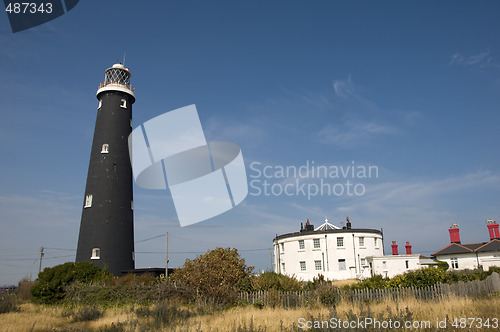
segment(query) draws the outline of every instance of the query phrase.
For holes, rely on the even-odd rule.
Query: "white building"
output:
[[[363,277],[368,266],[367,256],[382,256],[384,244],[382,231],[374,229],[356,229],[352,228],[348,217],[347,224],[342,228],[336,227],[327,221],[316,229],[307,222],[304,228],[301,224],[301,231],[276,236],[273,241],[274,263],[274,272],[294,276],[300,280],[310,280],[321,275],[330,280],[339,280]]]
[[[431,259],[418,254],[412,254],[409,242],[406,243],[406,254],[400,255],[399,256],[397,244],[393,240],[392,249],[393,256],[377,256],[367,257],[367,261],[369,267],[362,276],[362,278],[370,277],[376,275],[380,275],[384,277],[393,278],[394,276],[402,274],[409,271],[415,270],[429,266],[434,266],[438,264]]]
[[[449,230],[451,244],[439,250],[432,254],[437,260],[444,261],[448,263],[450,270],[476,269],[480,267],[487,271],[492,266],[500,266],[500,239],[499,224],[491,220],[487,220],[487,226],[489,233],[490,241],[485,242],[462,244],[460,238],[459,229],[458,224],[454,224]]]

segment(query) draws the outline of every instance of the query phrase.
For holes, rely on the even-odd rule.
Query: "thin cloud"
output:
[[[373,122],[346,121],[343,125],[336,125],[328,124],[317,133],[317,139],[322,143],[335,145],[341,147],[351,147],[363,143],[368,142],[376,136],[383,135],[392,135],[397,133],[397,129],[391,126]]]
[[[474,66],[478,66],[483,68],[492,64],[493,59],[489,50],[487,51],[481,52],[477,54],[469,56],[466,56],[460,53],[456,53],[452,55],[450,60],[448,64],[451,65]]]
[[[377,110],[378,108],[372,101],[363,96],[363,95],[359,89],[354,83],[350,74],[346,80],[335,80],[332,85],[336,98],[346,102],[354,102],[358,103],[363,106],[364,110]]]

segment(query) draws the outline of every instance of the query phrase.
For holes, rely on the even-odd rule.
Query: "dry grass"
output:
[[[283,328],[290,329],[293,325],[297,326],[299,318],[317,317],[321,314],[326,321],[332,318],[346,319],[350,311],[357,316],[362,315],[361,306],[342,301],[336,308],[336,317],[331,317],[331,309],[323,307],[318,308],[280,309],[267,308],[262,310],[252,307],[234,308],[220,315],[196,317],[192,318],[189,325],[197,327],[201,324],[201,331],[232,331],[233,327],[244,326],[249,326],[252,320],[255,327],[266,327],[266,331],[279,331]],[[388,317],[388,306],[393,314],[398,311],[403,311],[407,308],[412,314],[412,320],[430,321],[434,327],[437,319],[442,320],[447,316],[451,318],[473,317],[491,318],[499,316],[500,296],[487,299],[453,298],[437,302],[423,302],[413,298],[397,304],[392,301],[386,301],[370,304],[371,318],[382,317]],[[366,306],[364,306],[365,314],[366,318]]]
[[[317,317],[321,314],[324,320],[335,318],[346,319],[350,310],[354,315],[366,317],[366,306],[354,305],[349,302],[341,302],[336,307],[335,313],[329,308],[322,307],[291,309],[269,308],[259,309],[252,306],[237,307],[211,315],[205,315],[192,317],[183,322],[183,329],[164,327],[161,331],[196,331],[199,326],[201,331],[207,332],[222,331],[232,331],[236,327],[249,326],[253,323],[254,327],[266,328],[266,331],[280,331],[282,326],[286,330],[297,330],[293,326],[297,326],[299,318]],[[1,314],[1,331],[31,331],[34,325],[33,331],[81,331],[104,330],[114,324],[121,323],[126,325],[126,331],[138,331],[147,324],[152,322],[153,318],[139,318],[135,312],[126,306],[106,309],[104,315],[98,319],[88,322],[75,322],[71,315],[77,309],[61,306],[47,306],[28,303],[21,305],[20,312]],[[407,308],[412,314],[412,320],[423,320],[430,321],[434,326],[437,319],[443,320],[447,315],[448,318],[475,317],[489,318],[498,317],[500,305],[499,295],[484,299],[454,298],[437,302],[426,302],[410,299],[397,303],[386,301],[370,304],[370,314],[372,318],[389,316],[388,306],[393,314],[399,310]]]
[[[360,282],[360,280],[358,279],[347,279],[345,280],[338,280],[332,281],[332,285],[340,288],[340,287],[348,285],[356,284]]]

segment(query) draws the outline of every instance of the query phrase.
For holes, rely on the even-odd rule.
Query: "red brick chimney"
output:
[[[392,246],[391,244],[392,250],[392,254],[394,255],[398,255],[398,244],[397,246],[396,241],[392,241]]]
[[[410,242],[406,242],[405,249],[406,247],[406,253],[407,255],[411,255],[412,253],[412,245],[411,247]]]
[[[489,232],[490,240],[496,239],[500,239],[499,224],[494,221],[490,219],[486,221],[487,223],[488,230]]]
[[[460,244],[461,243],[460,238],[459,230],[458,226],[460,226],[457,224],[453,224],[452,227],[449,228],[450,240],[451,243],[456,243]]]

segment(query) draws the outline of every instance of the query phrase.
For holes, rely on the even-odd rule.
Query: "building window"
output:
[[[127,108],[127,103],[126,99],[121,99],[121,103],[120,107],[125,108]]]
[[[321,260],[316,260],[314,261],[315,265],[315,270],[317,271],[321,271],[322,269],[322,267]]]
[[[382,262],[383,268],[383,270],[387,270],[387,265],[386,261],[384,261]]]
[[[286,251],[284,249],[284,243],[282,243],[280,244],[281,252],[282,252]]]
[[[315,249],[319,249],[320,247],[320,239],[315,239],[313,240],[314,248]]]
[[[361,266],[366,266],[366,259],[364,258],[363,257],[360,261]]]
[[[299,240],[299,250],[304,250],[305,248],[304,240]]]
[[[451,265],[453,269],[458,269],[459,267],[458,262],[458,258],[451,258]]]
[[[338,260],[339,266],[339,270],[344,271],[342,270],[346,270],[346,264],[345,259],[340,259]]]
[[[343,247],[344,245],[344,240],[343,242],[344,238],[342,237],[337,237],[337,247]]]
[[[84,208],[87,208],[92,206],[92,200],[93,196],[90,194],[88,195],[86,195],[85,199],[85,203]]]
[[[284,273],[282,274],[286,273],[285,268],[285,263],[281,263],[281,273]]]
[[[304,261],[299,262],[300,264],[300,271],[302,272],[306,271],[306,262]]]
[[[376,238],[374,238],[374,246],[377,247],[378,247],[378,239]]]
[[[406,259],[405,264],[406,269],[409,269],[409,261],[407,260]]]
[[[109,153],[109,144],[103,144],[102,146],[101,153],[103,154],[105,154]]]
[[[102,106],[102,100],[99,100],[98,108],[99,110]]]
[[[92,254],[91,259],[100,259],[100,248],[93,248],[92,250]]]
[[[359,237],[359,245],[360,247],[364,247],[365,246],[364,237]]]

